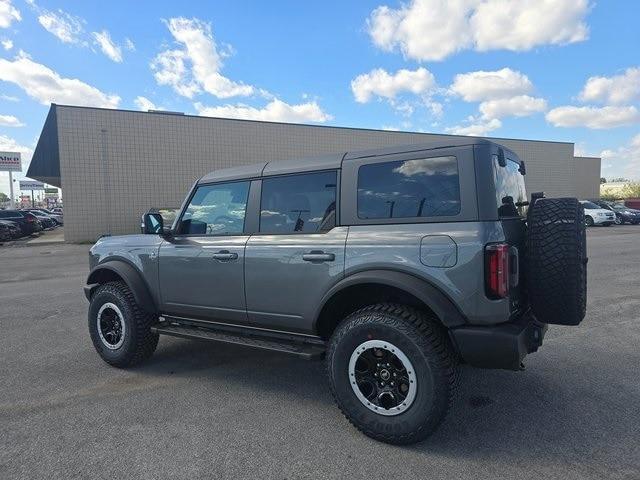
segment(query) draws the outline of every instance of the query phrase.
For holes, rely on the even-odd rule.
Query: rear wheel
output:
[[[150,357],[156,349],[159,337],[157,333],[151,332],[150,328],[155,319],[152,315],[141,310],[135,301],[132,293],[123,282],[110,282],[99,286],[91,297],[88,315],[88,323],[90,335],[95,348],[104,361],[114,366],[124,368],[140,363]]]
[[[625,223],[623,218],[621,216],[617,215],[615,217],[615,224],[617,225],[621,225]]]
[[[327,369],[332,393],[341,411],[354,426],[367,435],[377,440],[395,444],[410,444],[424,439],[434,431],[444,418],[452,401],[457,380],[456,359],[446,334],[435,318],[428,314],[408,307],[392,304],[379,304],[363,308],[348,317],[338,328],[331,338],[327,355]]]

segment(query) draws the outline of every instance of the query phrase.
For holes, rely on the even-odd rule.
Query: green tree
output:
[[[607,181],[606,178],[602,177],[600,179],[600,184],[604,184],[608,182]]]
[[[0,192],[0,203],[3,202],[8,202],[10,200],[8,194],[7,196],[4,192]]]

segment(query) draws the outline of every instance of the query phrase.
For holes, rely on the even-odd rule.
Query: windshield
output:
[[[520,171],[520,163],[508,158],[505,167],[500,167],[497,155],[493,155],[493,168],[497,202],[499,206],[498,211],[500,217],[506,217],[523,216],[526,214],[527,206],[522,204],[528,200],[527,199],[524,177]]]
[[[600,206],[591,202],[585,201],[587,202],[582,202],[583,207],[586,209],[603,209]]]

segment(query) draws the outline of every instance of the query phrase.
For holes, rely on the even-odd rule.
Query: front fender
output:
[[[108,280],[113,279],[114,275],[122,279],[132,293],[136,302],[140,308],[149,313],[157,313],[158,307],[151,294],[149,288],[140,272],[131,265],[124,261],[120,260],[111,260],[100,264],[92,269],[87,279],[86,286],[84,287],[85,295],[89,300],[96,287]]]

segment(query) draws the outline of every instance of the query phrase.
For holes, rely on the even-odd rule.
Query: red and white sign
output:
[[[0,152],[0,171],[22,171],[21,162],[21,152]]]

